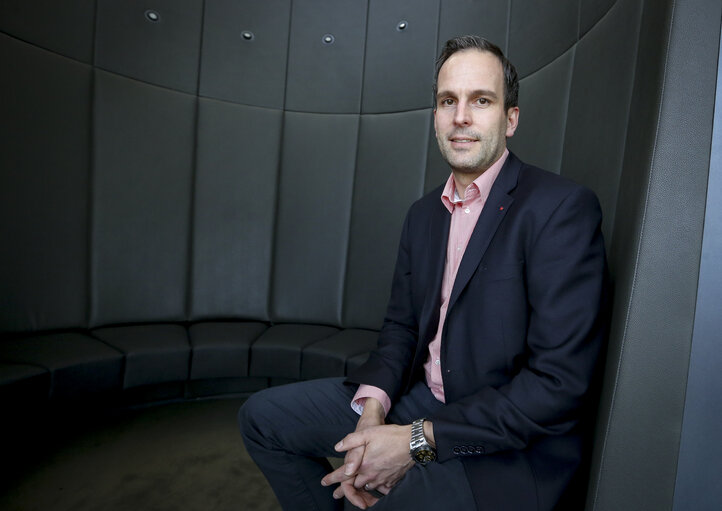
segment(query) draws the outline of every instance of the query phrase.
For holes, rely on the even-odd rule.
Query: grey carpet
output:
[[[58,441],[43,445],[42,452],[18,473],[0,497],[0,510],[7,511],[185,511],[275,511],[280,509],[266,481],[246,453],[236,424],[236,414],[242,399],[227,399],[176,403],[131,411],[92,426],[77,434],[66,434]]]

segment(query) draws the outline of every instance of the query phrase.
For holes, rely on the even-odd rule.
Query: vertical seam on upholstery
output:
[[[198,170],[199,111],[200,107],[200,89],[203,43],[205,31],[205,0],[201,4],[200,29],[200,35],[197,66],[196,89],[194,97],[193,141],[189,182],[189,199],[188,224],[186,282],[185,289],[186,297],[185,302],[184,321],[189,323],[191,315],[194,287],[193,282],[194,272],[193,268],[194,262],[195,218],[196,191]],[[194,351],[191,340],[188,325],[184,329],[185,336],[189,349],[187,367],[187,379],[183,386],[184,397],[189,397]]]
[[[644,207],[635,258],[633,277],[626,313],[620,348],[620,354],[615,373],[615,378],[611,397],[609,417],[605,430],[600,457],[600,465],[595,487],[595,491],[592,502],[592,510],[596,507],[599,495],[599,487],[606,460],[606,449],[611,427],[618,387],[623,355],[626,344],[632,304],[636,289],[642,240],[643,240],[649,202],[649,198],[657,150],[660,122],[664,99],[672,31],[674,26],[674,18],[676,6],[676,1],[672,0],[672,7],[667,35],[664,63],[655,131],[654,144],[650,161],[650,170],[647,182]],[[641,35],[641,22],[643,15],[643,11],[640,15],[640,37]],[[639,37],[637,43],[639,47]]]
[[[199,129],[200,89],[203,44],[205,29],[204,25],[205,17],[205,0],[201,4],[200,29],[200,37],[198,55],[196,85],[196,92],[194,97],[193,142],[193,146],[191,158],[191,168],[189,198],[187,253],[186,283],[185,290],[186,295],[184,321],[190,321],[192,306],[194,286],[193,284],[194,270],[195,215],[196,192],[198,171],[198,151]]]
[[[275,283],[276,249],[278,234],[278,228],[280,208],[280,201],[282,170],[283,164],[287,98],[290,54],[292,33],[293,17],[293,0],[289,0],[289,18],[287,30],[288,37],[287,42],[283,101],[281,111],[281,123],[279,133],[279,141],[278,160],[276,168],[276,176],[272,223],[273,227],[271,232],[270,249],[270,266],[268,274],[266,309],[266,315],[270,324],[274,324],[273,305],[275,294],[274,289]]]
[[[430,139],[430,130],[433,129],[433,120],[429,121],[427,115],[427,121],[428,125],[426,131],[425,150],[423,164],[421,170],[423,174],[420,183],[420,190],[417,191],[417,197],[422,197],[429,184],[429,171],[428,167],[430,147],[432,143]],[[443,44],[441,40],[440,41],[441,33],[442,0],[438,3],[436,31],[436,53],[435,58],[439,53],[439,48]],[[432,94],[430,112],[433,119],[433,111],[435,107],[435,99]]]
[[[558,163],[559,173],[561,176],[564,162],[564,148],[566,144],[566,136],[568,124],[570,106],[573,83],[574,71],[576,63],[576,53],[579,42],[578,40],[572,48],[571,63],[568,72],[569,74],[568,79],[567,98],[564,108],[563,118],[564,122],[562,127],[560,141],[561,139],[561,150]]]
[[[366,59],[369,30],[370,0],[366,0],[366,24],[363,48],[361,76],[360,79],[361,85],[358,108],[357,125],[357,133],[354,160],[353,175],[351,181],[349,216],[347,226],[347,234],[345,256],[342,262],[340,287],[339,292],[339,302],[336,314],[337,325],[342,328],[345,326],[346,294],[348,279],[348,273],[354,208],[354,192],[356,188],[356,179],[358,174],[359,154],[359,150],[361,138],[361,129],[363,113],[364,85],[365,81]]]
[[[204,24],[205,18],[205,0],[201,4],[200,29],[200,39],[199,43],[195,98],[194,96],[193,143],[190,180],[189,201],[187,252],[186,293],[184,321],[189,321],[191,316],[192,302],[192,297],[194,289],[193,281],[194,273],[193,265],[194,261],[195,219],[195,204],[198,169],[199,112],[200,108],[200,89],[203,43],[205,30]]]
[[[641,36],[641,22],[645,4],[641,2],[638,7],[639,13],[638,12],[640,23],[638,29],[637,40],[637,44],[635,48],[634,60],[635,64],[632,70],[632,89],[629,95],[628,106],[626,110],[626,117],[624,139],[626,141],[629,131],[629,125],[632,109],[631,105],[634,93],[633,87],[637,76],[637,68],[636,64],[639,54],[639,43]],[[616,212],[620,191],[619,185],[617,191],[614,210],[610,225],[613,226],[617,216]],[[588,33],[601,22],[604,18],[610,14],[613,9],[619,4],[615,1],[612,7],[605,14],[587,33]],[[623,168],[626,152],[626,142],[620,155],[620,162]],[[612,246],[614,238],[614,231],[613,228],[607,241],[608,246]],[[621,183],[621,172],[619,177]]]
[[[93,325],[95,313],[94,286],[94,274],[93,270],[95,266],[94,235],[94,215],[95,195],[94,191],[95,181],[95,150],[96,138],[95,127],[96,91],[96,54],[97,36],[98,8],[97,0],[94,4],[94,14],[91,59],[90,94],[89,100],[88,159],[88,194],[86,207],[87,211],[87,228],[86,248],[87,252],[86,283],[86,325],[88,329]]]
[[[578,0],[577,5],[578,12],[577,13],[577,27],[576,42],[575,46],[580,41],[581,37],[581,29],[582,7],[582,0]]]
[[[507,11],[507,19],[506,30],[505,47],[504,52],[507,57],[509,56],[510,38],[511,21],[512,5],[512,0],[508,0]]]

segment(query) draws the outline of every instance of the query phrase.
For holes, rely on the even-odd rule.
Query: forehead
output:
[[[475,49],[468,49],[454,53],[441,67],[438,77],[438,91],[474,90],[481,89],[492,90],[500,94],[503,93],[503,70],[500,60],[492,53]]]

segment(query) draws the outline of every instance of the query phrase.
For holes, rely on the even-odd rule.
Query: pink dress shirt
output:
[[[499,159],[468,186],[463,199],[458,196],[453,172],[449,177],[441,196],[441,201],[451,214],[451,219],[446,258],[441,290],[440,318],[436,334],[428,347],[429,354],[424,367],[427,385],[438,401],[445,402],[441,362],[441,339],[447,312],[448,303],[459,266],[469,241],[493,184],[508,156],[507,149]],[[387,394],[379,388],[371,385],[360,385],[352,401],[351,405],[358,414],[362,413],[365,400],[370,397],[379,399],[387,415],[391,407],[391,402]]]

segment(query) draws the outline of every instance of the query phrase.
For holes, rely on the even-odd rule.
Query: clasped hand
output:
[[[413,465],[409,452],[409,444],[411,433],[411,426],[383,425],[383,416],[374,416],[364,413],[357,426],[356,431],[343,438],[335,447],[336,451],[346,453],[343,465],[322,479],[322,484],[326,486],[339,483],[339,487],[334,491],[333,496],[338,499],[345,497],[357,507],[364,509],[375,504],[379,499],[364,490],[365,486],[385,494],[396,484]]]

